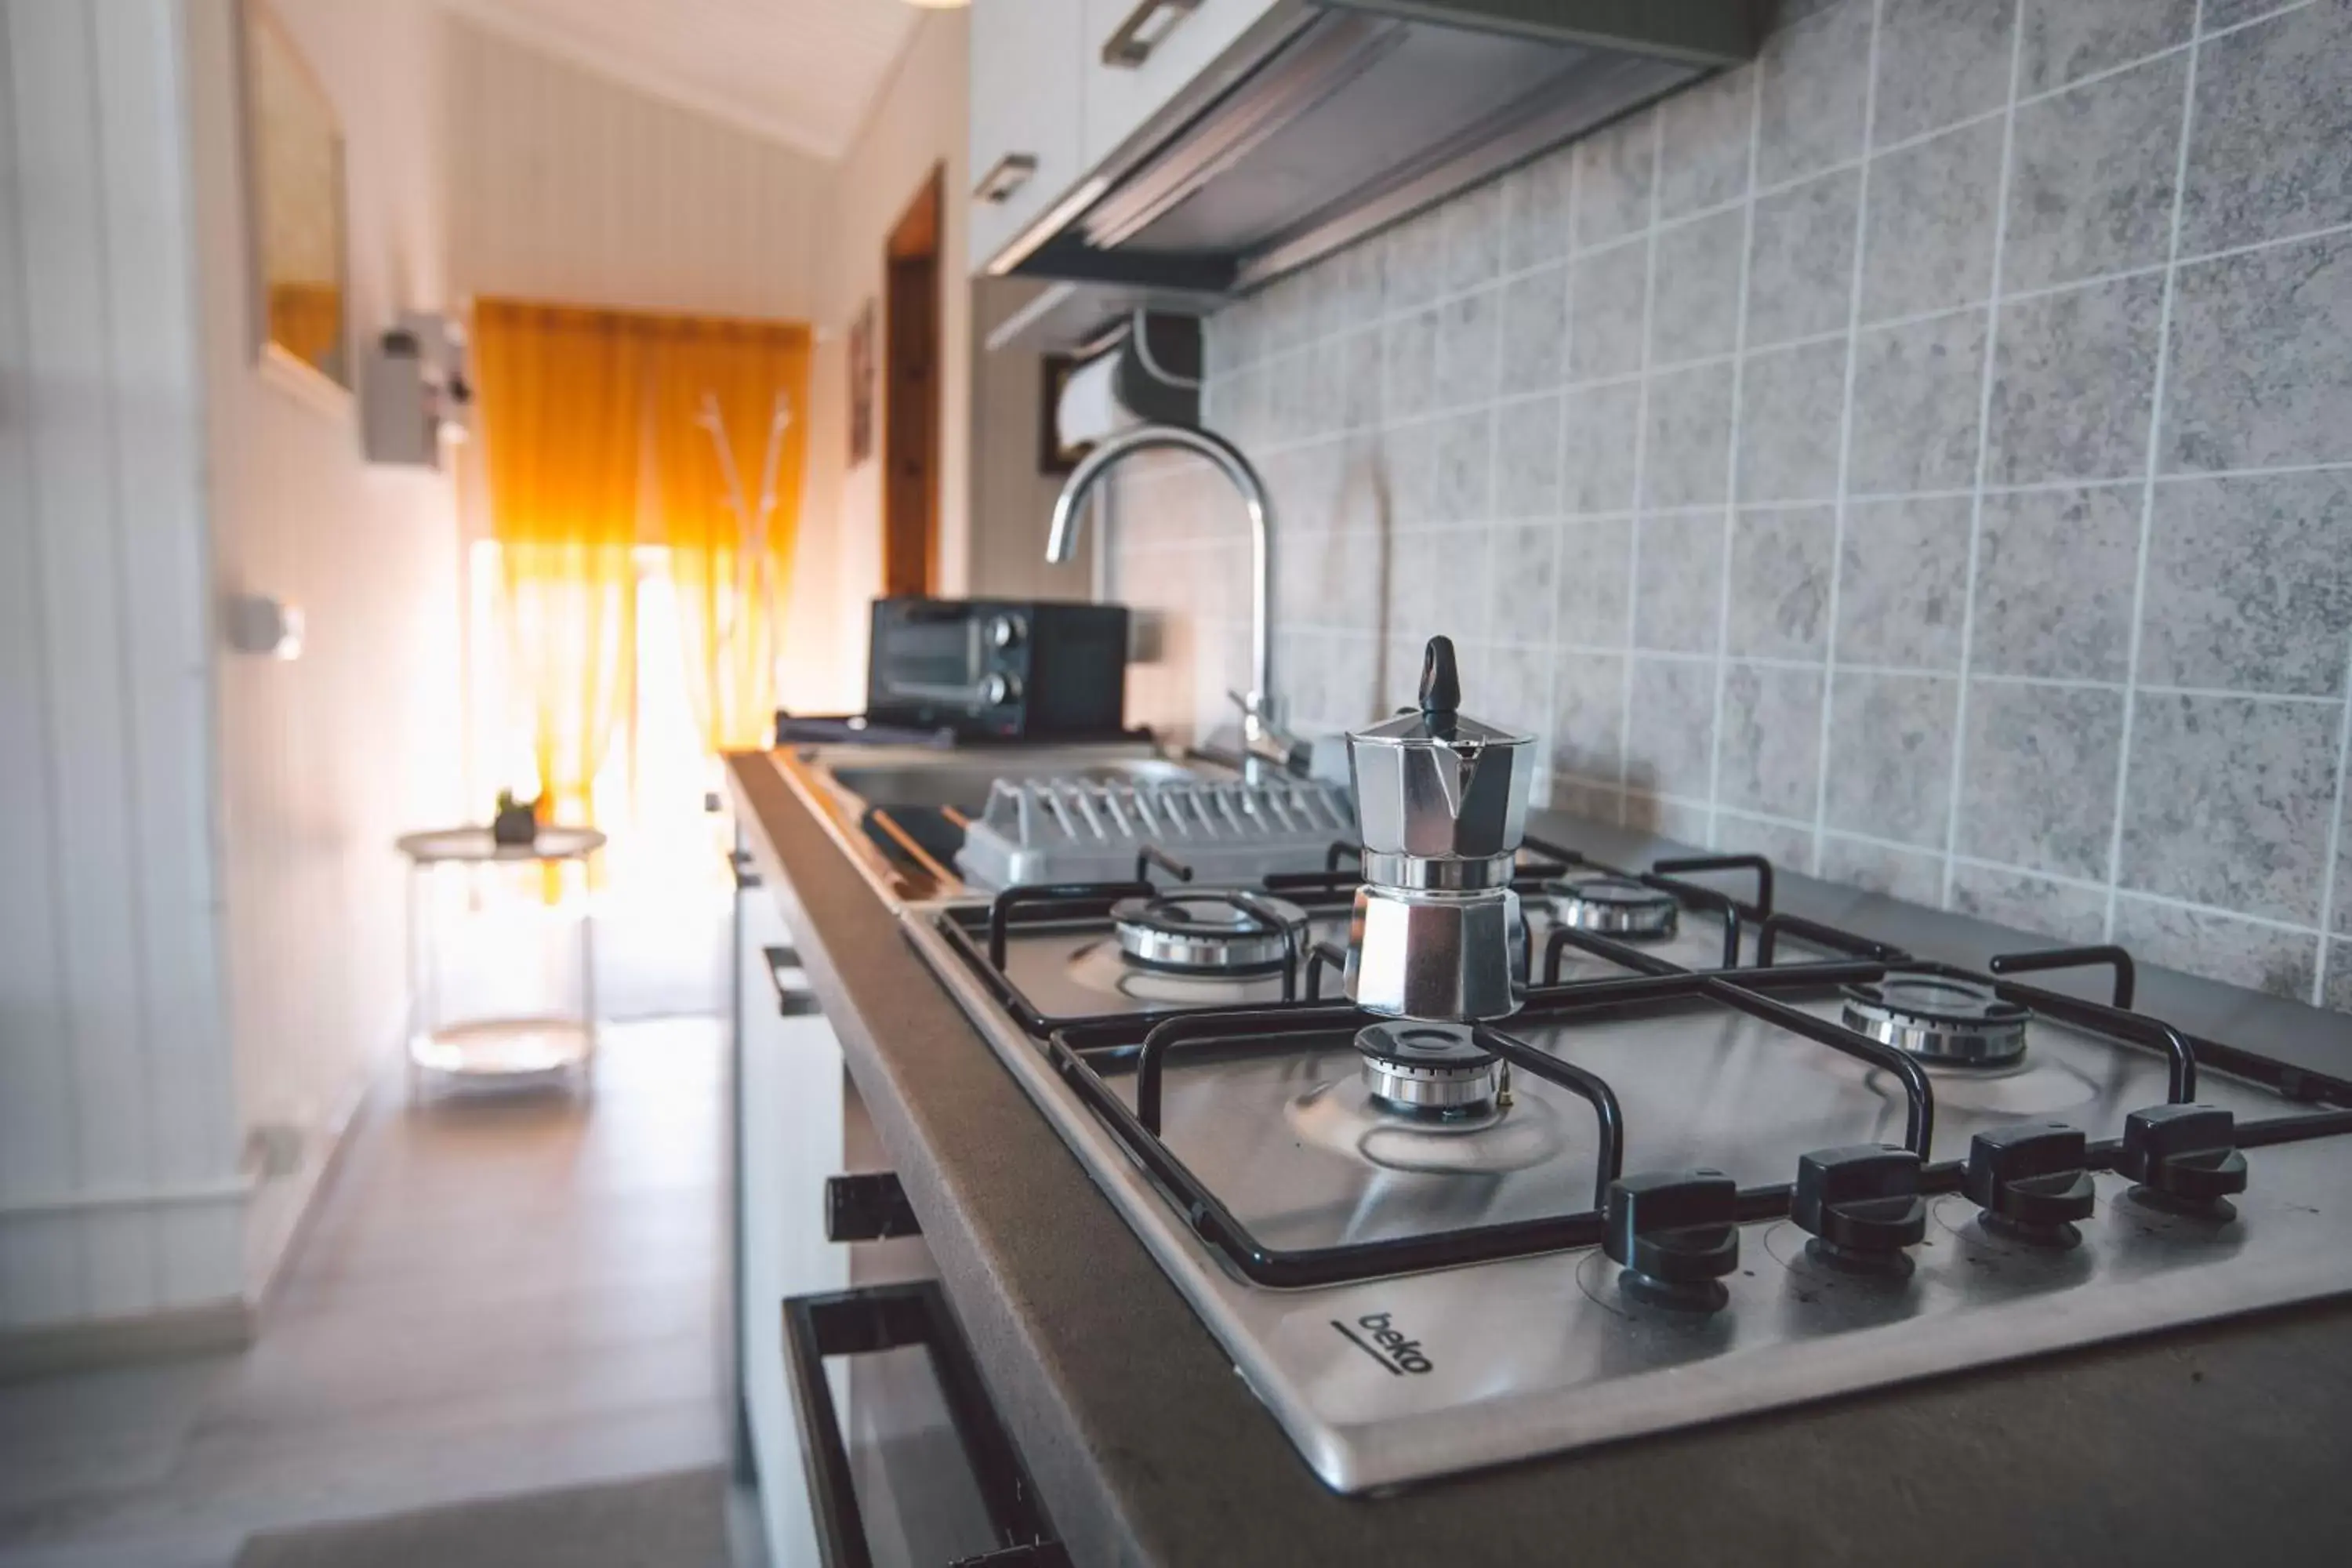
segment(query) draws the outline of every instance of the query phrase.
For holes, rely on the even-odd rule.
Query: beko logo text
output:
[[[1337,1319],[1331,1321],[1332,1327],[1394,1375],[1428,1373],[1434,1368],[1418,1342],[1393,1327],[1390,1313],[1370,1313],[1359,1318],[1353,1329]]]

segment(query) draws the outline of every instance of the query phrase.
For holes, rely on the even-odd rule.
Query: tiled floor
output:
[[[291,1523],[389,1513],[456,1500],[593,1482],[724,1462],[716,1305],[725,1271],[719,1194],[723,1025],[705,1018],[610,1026],[593,1100],[551,1096],[443,1100],[412,1112],[391,1086],[379,1093],[249,1352],[238,1356],[0,1387],[0,1563],[9,1568],[171,1568],[226,1563],[250,1531]]]

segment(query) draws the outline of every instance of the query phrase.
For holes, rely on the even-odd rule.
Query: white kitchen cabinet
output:
[[[971,27],[969,116],[970,166],[974,183],[968,225],[970,269],[977,271],[1003,246],[1066,194],[1084,172],[1083,110],[1087,28],[1082,0],[975,0]]]
[[[1278,0],[1084,0],[1084,89],[1082,111],[1084,163],[1091,170],[1205,68]],[[1129,63],[1108,63],[1104,58],[1106,44],[1129,29]]]
[[[823,1015],[785,1016],[769,954],[791,946],[772,894],[756,886],[739,894],[737,1026],[739,1123],[736,1132],[741,1256],[738,1318],[746,1417],[759,1473],[770,1560],[780,1568],[815,1568],[816,1547],[792,1397],[786,1379],[781,1303],[787,1297],[843,1289],[850,1283],[850,1248],[828,1241],[824,1218],[825,1180],[845,1170],[845,1079],[840,1044]],[[846,1366],[831,1370],[836,1400],[847,1397]],[[795,973],[786,982],[805,985]]]

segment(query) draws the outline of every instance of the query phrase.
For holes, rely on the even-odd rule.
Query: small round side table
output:
[[[426,1072],[472,1079],[544,1076],[572,1069],[588,1084],[597,1045],[593,910],[583,905],[581,921],[579,1008],[576,1014],[491,1017],[444,1025],[439,1016],[437,945],[434,938],[429,878],[443,867],[583,860],[606,844],[605,835],[589,827],[544,826],[530,844],[500,844],[488,826],[467,826],[411,833],[394,842],[410,865],[407,918],[409,954],[409,1012],[406,1055],[409,1098],[415,1102]]]

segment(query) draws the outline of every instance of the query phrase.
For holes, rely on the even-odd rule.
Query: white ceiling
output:
[[[451,0],[457,10],[486,25],[655,94],[703,110],[829,159],[845,152],[921,13],[904,0]]]

